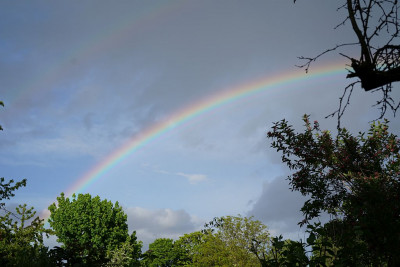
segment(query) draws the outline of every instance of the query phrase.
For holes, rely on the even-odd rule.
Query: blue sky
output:
[[[285,1],[279,0],[227,1],[151,1],[17,1],[0,2],[0,99],[6,104],[0,111],[0,122],[4,129],[0,136],[0,175],[8,179],[28,179],[27,187],[20,190],[7,204],[10,208],[18,203],[27,203],[41,212],[87,172],[130,139],[184,107],[216,93],[264,77],[271,77],[296,70],[295,64],[301,64],[297,56],[312,56],[339,43],[355,41],[349,25],[333,30],[343,17],[336,1]],[[336,119],[323,119],[338,107],[338,99],[348,80],[338,75],[321,79],[312,79],[275,90],[269,90],[219,107],[193,119],[161,136],[127,158],[83,191],[120,203],[127,214],[130,231],[136,230],[140,239],[146,244],[158,237],[176,238],[181,234],[196,231],[215,216],[236,215],[254,216],[264,222],[273,233],[295,238],[303,235],[296,224],[302,218],[299,209],[303,200],[298,194],[289,190],[285,177],[290,173],[280,162],[279,155],[269,147],[266,132],[273,122],[286,118],[301,131],[301,116],[306,113],[319,120],[323,128],[335,129]],[[357,89],[341,124],[356,132],[368,129],[368,122],[378,117],[379,111],[371,107],[380,96]],[[312,65],[310,72],[343,59],[337,51],[327,55]],[[359,54],[356,48],[340,51],[356,58]],[[395,132],[399,130],[398,123],[388,114]]]

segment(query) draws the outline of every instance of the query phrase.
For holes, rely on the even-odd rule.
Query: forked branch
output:
[[[345,0],[337,9],[347,9],[347,15],[342,22],[335,27],[345,26],[346,22],[350,21],[352,29],[357,39],[357,43],[347,43],[339,44],[332,48],[327,49],[316,56],[312,57],[298,57],[306,62],[297,66],[308,72],[312,63],[327,53],[337,50],[346,46],[353,46],[355,45],[360,47],[360,56],[356,58],[341,54],[350,60],[350,68],[347,78],[358,78],[358,82],[353,82],[345,88],[342,97],[339,98],[339,109],[328,116],[337,115],[339,121],[350,102],[350,98],[355,84],[359,83],[364,90],[374,92],[378,91],[382,92],[382,99],[377,101],[376,105],[381,111],[380,119],[383,117],[388,109],[392,110],[395,116],[400,104],[391,97],[394,82],[400,82],[400,47],[399,40],[400,24],[399,11],[400,7],[397,0]]]

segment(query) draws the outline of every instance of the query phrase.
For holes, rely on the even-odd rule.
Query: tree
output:
[[[360,50],[360,54],[358,58],[354,58],[341,53],[341,55],[350,60],[350,69],[347,78],[359,78],[346,87],[340,101],[339,109],[330,115],[332,116],[337,114],[339,121],[348,104],[355,85],[360,83],[362,88],[366,91],[378,91],[382,92],[382,98],[375,104],[380,106],[381,114],[382,119],[389,107],[395,114],[400,105],[391,97],[392,83],[400,81],[400,48],[399,39],[400,21],[398,0],[343,0],[338,9],[345,9],[347,14],[343,21],[334,28],[350,23],[356,38],[357,42],[344,43],[336,45],[335,47],[328,49],[314,57],[299,57],[306,62],[299,66],[308,71],[312,62],[327,53],[348,46],[358,46]]]
[[[310,265],[311,262],[307,256],[305,248],[307,246],[304,243],[290,240],[283,240],[282,236],[272,238],[272,244],[269,250],[270,258],[263,260],[263,266],[319,266],[317,265]]]
[[[270,236],[266,226],[259,221],[252,218],[254,217],[230,216],[218,218],[211,222],[211,226],[215,226],[218,231],[216,234],[225,243],[227,247],[234,251],[239,248],[254,255],[259,260],[266,258],[265,252],[270,242]],[[234,254],[239,255],[239,252]]]
[[[62,194],[57,199],[58,204],[54,203],[48,208],[51,213],[49,220],[50,225],[54,230],[57,237],[57,241],[63,243],[62,247],[69,256],[68,262],[72,264],[80,262],[88,265],[102,264],[107,262],[107,252],[118,250],[118,249],[128,238],[128,233],[127,218],[117,201],[114,206],[111,201],[101,200],[99,196],[92,198],[90,194],[85,194],[73,195],[71,200]]]
[[[270,236],[266,226],[259,221],[253,219],[253,217],[248,218],[239,216],[228,216],[224,217],[216,218],[206,225],[202,235],[196,234],[193,238],[190,246],[195,250],[188,253],[192,256],[193,266],[255,266],[260,265],[267,257],[266,250],[270,243]],[[189,243],[180,241],[183,243]]]
[[[269,250],[270,258],[266,261],[264,266],[364,266],[361,261],[356,261],[350,262],[338,255],[338,248],[334,245],[332,240],[328,235],[325,227],[321,227],[321,223],[308,224],[306,232],[309,234],[305,241],[294,241],[289,239],[283,240],[282,235],[278,237],[273,237],[271,247]]]
[[[232,250],[230,250],[219,236],[212,233],[204,234],[203,242],[197,248],[196,253],[193,253],[192,266],[200,267],[201,266],[235,266],[237,263],[237,266],[246,266],[257,265],[257,260],[248,253],[244,252],[242,248],[236,248],[234,252],[239,252],[240,255],[234,255]]]
[[[139,258],[141,257],[142,242],[137,240],[136,231],[132,231],[134,232],[129,236],[125,242],[120,245],[117,249],[113,251],[108,251],[107,257],[111,260],[105,266],[140,266]]]
[[[143,254],[143,259],[142,264],[145,266],[242,266],[260,266],[267,257],[266,250],[270,243],[270,237],[265,225],[251,217],[249,218],[238,216],[228,216],[217,218],[205,225],[205,229],[184,235],[174,242],[172,239],[164,238],[159,238],[149,245],[149,250]]]
[[[200,231],[196,231],[191,233],[185,234],[178,239],[174,243],[175,248],[180,252],[179,254],[178,265],[185,266],[193,266],[194,264],[193,259],[199,257],[200,253],[201,254],[200,250],[201,246],[205,241],[205,235],[204,233]]]
[[[0,208],[6,214],[0,217],[0,266],[46,266],[51,264],[48,258],[47,249],[43,244],[43,235],[47,235],[52,234],[50,230],[44,228],[43,220],[38,217],[34,218],[36,213],[32,207],[28,209],[26,204],[18,206],[15,212],[11,212],[5,208],[4,200],[8,200],[15,195],[14,191],[26,185],[26,179],[14,183],[13,179],[6,182],[3,176],[0,180]],[[0,106],[4,106],[4,102],[0,101]],[[0,130],[4,130],[3,129],[0,125]]]
[[[26,179],[24,179],[21,181],[14,183],[14,180],[10,180],[7,182],[6,183],[4,177],[0,178],[0,201],[2,201],[6,199],[10,199],[11,197],[15,196],[14,191],[20,188],[21,187],[26,186]],[[4,202],[0,202],[0,209],[7,211],[5,208],[5,204]]]
[[[0,265],[3,266],[54,266],[53,265],[48,256],[47,249],[43,243],[43,235],[47,236],[53,232],[44,228],[44,221],[38,217],[34,218],[36,213],[33,209],[33,207],[28,209],[26,204],[17,206],[15,213],[7,212],[5,216],[0,217]]]
[[[4,177],[0,178],[0,209],[4,209],[7,213],[7,210],[5,210],[5,203],[1,201],[8,199],[9,199],[15,195],[13,192],[21,187],[26,186],[26,179],[23,179],[22,181],[14,183],[14,180],[9,180],[11,181],[5,182],[5,180]],[[4,103],[0,100],[0,106],[4,107]],[[0,130],[4,130],[3,129],[0,124]]]
[[[308,116],[304,116],[305,128],[305,133],[295,133],[294,129],[284,120],[276,122],[267,136],[273,140],[272,147],[282,154],[282,160],[294,173],[288,177],[292,190],[296,190],[309,197],[301,209],[304,215],[304,220],[299,224],[303,225],[318,217],[323,212],[330,214],[333,218],[325,227],[337,248],[342,248],[339,252],[341,258],[353,259],[353,263],[362,260],[366,263],[375,264],[383,262],[391,266],[400,265],[400,145],[400,141],[397,136],[388,132],[388,121],[372,123],[368,134],[360,133],[355,137],[344,128],[340,129],[338,135],[334,140],[329,131],[321,131],[318,122],[310,123]]]
[[[143,266],[156,267],[161,266],[164,267],[177,266],[179,259],[180,255],[179,250],[175,249],[174,243],[173,239],[167,238],[158,238],[152,242],[149,246],[149,250],[144,253]]]

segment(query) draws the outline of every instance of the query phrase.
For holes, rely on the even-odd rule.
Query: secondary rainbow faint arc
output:
[[[100,32],[91,34],[79,41],[78,45],[70,47],[66,50],[66,54],[54,59],[54,64],[50,64],[47,68],[41,71],[42,75],[38,75],[30,79],[24,79],[24,82],[14,90],[14,93],[7,102],[15,103],[19,101],[24,102],[25,99],[34,98],[38,92],[50,92],[54,87],[52,84],[63,78],[68,72],[74,69],[72,62],[76,59],[80,62],[85,62],[103,53],[110,47],[117,47],[122,44],[127,36],[133,36],[139,31],[143,31],[162,21],[171,17],[175,14],[182,13],[184,8],[191,8],[189,1],[161,1],[147,10],[140,12],[136,15],[122,17],[118,19],[113,20],[111,24]]]
[[[288,85],[305,80],[314,79],[320,77],[325,77],[340,73],[345,73],[344,63],[338,63],[325,66],[313,71],[312,73],[306,74],[302,71],[288,72],[277,76],[264,78],[239,85],[227,90],[223,90],[199,101],[191,104],[180,110],[174,113],[164,120],[149,127],[133,137],[127,142],[114,151],[107,157],[91,169],[80,178],[65,192],[68,197],[74,193],[79,193],[93,183],[108,171],[117,165],[128,156],[158,137],[191,119],[232,101],[270,89]]]

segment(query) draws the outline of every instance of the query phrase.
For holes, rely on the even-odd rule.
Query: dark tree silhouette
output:
[[[359,58],[353,58],[341,53],[340,54],[350,60],[347,78],[358,78],[358,80],[349,84],[344,90],[343,94],[340,99],[339,109],[326,117],[337,115],[339,122],[348,105],[354,88],[356,84],[360,84],[365,91],[380,91],[383,97],[376,104],[380,110],[380,119],[384,116],[387,110],[392,110],[395,116],[400,104],[392,98],[391,93],[393,88],[392,83],[400,81],[400,55],[399,32],[400,28],[399,5],[397,0],[343,0],[342,4],[338,8],[338,10],[347,9],[347,15],[341,23],[335,27],[335,29],[350,22],[353,31],[357,38],[357,42],[351,43],[342,43],[326,50],[314,57],[298,57],[306,62],[298,66],[308,71],[312,62],[329,52],[337,50],[346,46],[359,46],[360,50],[360,54]]]
[[[336,138],[328,131],[321,130],[317,121],[312,124],[306,114],[303,119],[305,123],[305,131],[298,134],[286,120],[277,121],[267,135],[272,140],[271,147],[277,150],[282,156],[282,162],[286,164],[293,173],[288,177],[292,191],[298,191],[308,198],[304,203],[302,209],[304,218],[299,224],[306,224],[310,230],[315,231],[319,226],[313,230],[309,227],[311,220],[320,218],[322,212],[331,215],[329,222],[324,226],[326,232],[322,234],[328,236],[332,241],[337,253],[330,253],[340,261],[340,266],[400,266],[400,140],[398,136],[389,132],[388,121],[371,123],[369,132],[364,133],[360,132],[357,136],[352,134],[344,128],[340,128]],[[334,262],[333,266],[339,266],[339,262]],[[310,266],[327,266],[318,264]]]

